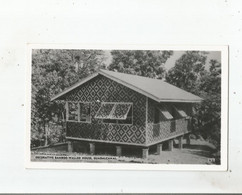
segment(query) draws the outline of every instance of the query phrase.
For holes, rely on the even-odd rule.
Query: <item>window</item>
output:
[[[174,107],[176,111],[180,117],[184,118],[188,117],[188,116],[185,111],[182,107],[183,106],[174,106]]]
[[[129,108],[131,108],[131,104],[116,104],[114,109],[111,115],[111,118],[114,119],[121,120],[125,120],[127,118],[128,114],[131,109]]]
[[[91,121],[90,110],[90,103],[79,103],[79,121],[84,122],[89,122]]]
[[[165,106],[161,106],[160,109],[160,111],[165,118],[169,120],[172,119],[173,119],[173,117],[170,112],[169,112]]]
[[[173,119],[173,117],[166,107],[163,105],[161,107],[161,105],[157,108],[155,108],[154,115],[154,123],[158,123],[162,120],[168,120]]]
[[[72,102],[68,102],[67,105],[67,119],[68,121],[85,122],[89,122],[91,121],[90,108],[90,103],[84,103]]]
[[[103,122],[105,123],[109,123],[128,124],[132,124],[132,118],[133,114],[132,107],[132,103],[102,103],[102,104],[95,117],[95,118],[99,119],[103,119]]]
[[[113,109],[115,104],[113,103],[102,103],[101,106],[96,115],[95,118],[100,119],[109,119],[110,117],[110,113],[111,113]]]
[[[72,121],[78,121],[78,103],[74,102],[68,102],[67,105],[67,115],[68,113],[67,118],[67,120]]]

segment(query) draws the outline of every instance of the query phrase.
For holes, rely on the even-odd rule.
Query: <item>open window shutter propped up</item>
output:
[[[109,119],[110,117],[110,115],[115,105],[114,103],[103,103],[97,112],[95,116],[95,118],[100,119]]]
[[[129,111],[131,107],[131,104],[129,103],[130,104],[126,103],[117,103],[114,108],[112,113],[110,117],[110,119],[125,120],[127,117]]]
[[[103,103],[95,116],[95,118],[100,119],[110,119],[119,120],[123,120],[127,119],[127,116],[129,112],[132,105],[131,103]]]
[[[159,109],[162,114],[165,118],[169,120],[172,119],[173,119],[173,117],[167,109],[166,107],[162,106],[160,107],[159,108]]]
[[[174,106],[174,107],[178,114],[182,117],[188,117],[188,116],[185,111],[181,106]]]

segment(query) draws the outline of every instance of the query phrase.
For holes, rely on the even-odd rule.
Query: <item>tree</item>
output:
[[[197,119],[199,122],[203,124],[200,128],[203,136],[211,140],[220,148],[221,124],[221,63],[215,60],[211,60],[210,65],[209,72],[201,78],[201,81],[199,87],[200,92],[204,100],[200,106],[199,111],[198,109]]]
[[[215,60],[211,60],[209,70],[205,70],[206,57],[206,53],[195,51],[188,51],[179,58],[176,62],[174,67],[168,71],[166,77],[166,81],[172,84],[185,90],[200,96],[204,99],[201,104],[195,106],[197,111],[194,117],[194,128],[196,132],[204,137],[204,138],[209,139],[216,145],[220,148],[220,131],[221,109],[221,64]]]
[[[195,91],[197,90],[197,86],[200,79],[205,73],[206,75],[205,66],[207,57],[205,52],[193,51],[188,51],[180,57],[175,63],[175,66],[169,70],[166,76],[166,81],[178,87],[196,94],[199,94],[199,91]]]
[[[112,56],[112,61],[109,67],[107,68],[110,70],[115,70],[119,72],[134,74],[153,78],[163,78],[164,76],[165,71],[164,64],[167,60],[173,53],[172,51],[161,51],[139,50],[114,50],[110,52]]]
[[[103,52],[99,50],[45,50],[41,49],[39,50],[33,50],[32,57],[32,96],[31,119],[31,133],[33,140],[45,140],[45,145],[49,144],[48,143],[48,130],[50,121],[53,121],[53,116],[56,115],[57,117],[57,121],[61,122],[63,118],[64,106],[63,102],[51,102],[50,99],[56,94],[62,91],[84,77],[98,70],[99,68],[104,66],[104,61],[105,57]]]

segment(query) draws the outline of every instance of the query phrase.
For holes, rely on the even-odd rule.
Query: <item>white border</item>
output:
[[[71,44],[27,44],[27,58],[28,62],[26,70],[27,74],[26,79],[26,117],[26,145],[25,166],[26,168],[49,169],[90,169],[113,170],[163,170],[186,171],[226,171],[228,168],[228,99],[228,46],[210,46],[178,45],[132,45],[89,45],[81,44],[83,45]],[[221,51],[222,84],[222,93],[221,95],[222,99],[221,106],[221,165],[203,165],[185,164],[187,165],[175,164],[171,165],[169,164],[129,164],[95,163],[83,163],[43,162],[30,162],[31,157],[30,144],[30,128],[31,97],[31,74],[32,70],[31,66],[32,60],[32,49],[93,49],[110,50],[114,49],[121,50],[169,50],[181,51],[185,50],[214,51]]]

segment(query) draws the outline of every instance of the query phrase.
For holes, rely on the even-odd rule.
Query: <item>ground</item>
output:
[[[156,152],[156,147],[154,146],[150,148],[149,153],[149,157],[145,160],[140,157],[142,152],[141,148],[123,148],[123,156],[119,157],[115,156],[115,147],[110,147],[110,145],[104,145],[96,146],[96,155],[90,155],[86,149],[87,147],[82,148],[81,146],[77,147],[76,152],[70,153],[67,152],[67,144],[64,144],[52,147],[43,148],[35,150],[31,152],[31,160],[33,161],[70,162],[99,162],[126,163],[141,163],[164,164],[211,164],[218,163],[218,159],[214,158],[213,154],[215,151],[215,147],[211,144],[203,140],[198,140],[192,139],[190,145],[185,144],[185,140],[183,140],[183,149],[179,149],[177,146],[177,142],[175,142],[173,151],[168,151],[165,146],[164,149],[159,156]]]

